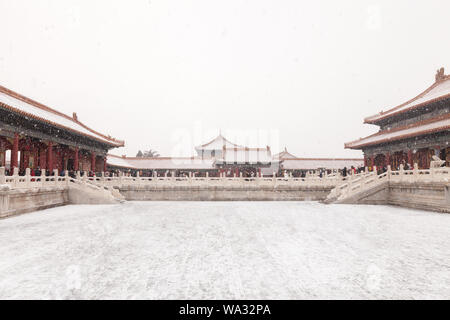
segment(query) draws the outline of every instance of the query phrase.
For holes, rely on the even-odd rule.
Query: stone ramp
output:
[[[87,181],[83,181],[72,179],[71,182],[68,186],[68,195],[69,203],[74,204],[113,204],[123,202],[125,201],[123,197],[118,190],[110,187],[99,186],[91,183]]]
[[[385,180],[381,182],[368,188],[358,190],[358,191],[346,196],[336,200],[332,203],[345,204],[385,204],[388,197],[389,189],[389,180]]]
[[[419,169],[415,163],[413,170],[404,170],[401,165],[399,170],[395,171],[391,171],[389,165],[386,172],[378,175],[374,172],[364,174],[356,178],[350,178],[344,183],[334,188],[327,197],[324,203],[356,204],[395,205],[404,207],[450,213],[450,168],[446,167],[433,167],[430,169]]]

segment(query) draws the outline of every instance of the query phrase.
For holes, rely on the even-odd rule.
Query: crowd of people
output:
[[[363,166],[357,167],[351,166],[350,168],[344,167],[343,169],[339,169],[339,173],[341,173],[341,175],[345,177],[348,175],[361,173],[365,171],[365,167]]]
[[[237,171],[233,169],[200,171],[180,170],[135,170],[131,169],[123,170],[114,169],[104,173],[106,177],[113,176],[118,176],[122,171],[124,176],[137,177],[138,175],[141,177],[152,177],[156,175],[160,177],[166,176],[170,178],[173,174],[176,177],[189,177],[190,174],[196,177],[206,177],[207,172],[209,177],[219,177],[220,172],[227,177],[233,177]],[[258,176],[258,171],[254,168],[244,168],[239,170],[239,177],[242,172],[242,177],[250,178]],[[44,170],[44,176],[54,176],[54,172],[37,167],[30,170],[30,176],[40,176]],[[364,171],[364,168],[356,168],[352,167],[348,169],[344,167],[343,169],[338,171],[344,176],[347,176],[351,171],[355,174]],[[307,177],[309,170],[295,170],[290,173],[294,177]],[[274,174],[277,177],[286,177],[288,172],[284,170],[280,170]],[[333,172],[330,170],[321,169],[318,173],[319,178],[325,176],[325,173],[329,174]],[[75,178],[77,173],[73,170],[67,170],[68,176]],[[89,171],[86,173],[90,177],[99,176],[102,174]],[[5,175],[9,176],[13,174],[12,170],[5,168]],[[58,172],[58,176],[66,176],[66,170],[62,170]],[[19,171],[19,175],[24,176],[26,172],[23,169]]]
[[[112,169],[104,173],[106,177],[113,176],[118,176],[122,172],[124,176],[137,177],[138,175],[141,177],[152,177],[156,175],[159,177],[172,177],[173,174],[176,177],[189,177],[189,175],[197,177],[206,177],[207,173],[209,177],[217,177],[221,174],[227,177],[233,177],[237,171],[239,172],[239,176],[249,178],[258,176],[259,172],[258,168],[248,167],[238,169],[234,168],[203,170],[191,171],[193,170],[144,170],[128,169],[122,170],[116,169]],[[314,171],[307,170],[296,170],[288,171],[280,169],[275,174],[276,177],[282,177],[291,176],[297,178],[302,178],[306,177]],[[345,167],[336,171],[340,174],[345,177],[349,175],[361,173],[365,171],[365,166],[356,167],[352,166],[349,168]],[[41,176],[43,170],[45,176],[53,176],[54,172],[38,167],[30,170],[30,176]],[[320,169],[318,170],[314,170],[315,174],[321,178],[334,172],[328,169]],[[380,166],[376,168],[378,175],[387,171],[387,166]],[[412,169],[408,163],[404,159],[401,163],[404,170],[410,170]],[[90,171],[86,172],[89,177],[100,176],[101,173]],[[68,175],[74,179],[77,173],[73,170],[67,170]],[[12,169],[6,168],[4,173],[8,176],[12,175]],[[66,170],[62,170],[58,172],[59,176],[66,176]],[[19,176],[24,176],[26,171],[22,168],[19,172]],[[400,165],[392,169],[395,170],[400,170]],[[373,167],[368,167],[369,171],[372,171]]]

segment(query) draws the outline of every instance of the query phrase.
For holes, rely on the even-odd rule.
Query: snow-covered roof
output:
[[[218,136],[209,142],[205,144],[195,147],[196,150],[221,150],[224,146],[227,148],[236,147],[241,148],[239,147],[243,147],[229,141],[224,137],[220,133]]]
[[[427,105],[431,103],[450,98],[450,75],[444,75],[443,73],[444,71],[442,67],[440,71],[436,76],[436,82],[423,92],[414,98],[400,105],[389,110],[384,112],[382,111],[376,115],[370,116],[364,119],[364,122],[369,123],[375,123],[380,120],[405,112],[409,110],[416,109]]]
[[[269,163],[274,162],[271,153],[270,148],[224,148],[223,150],[222,159],[217,159],[216,163],[250,163],[248,164],[255,163]]]
[[[362,147],[392,141],[399,140],[416,136],[438,132],[443,131],[450,130],[450,114],[446,114],[441,116],[404,126],[395,128],[390,130],[384,130],[364,138],[351,142],[345,144],[345,148],[355,149],[359,149]]]
[[[328,169],[341,169],[345,167],[349,168],[350,166],[359,167],[364,165],[364,159],[358,159],[328,158],[296,158],[294,159],[284,159],[281,164],[282,169],[293,170],[303,170]]]
[[[292,154],[288,152],[287,148],[285,146],[285,148],[282,152],[278,153],[273,156],[273,159],[281,159],[279,160],[285,159],[289,159],[298,158]]]
[[[102,134],[88,127],[80,122],[77,118],[71,117],[35,101],[10,90],[4,87],[0,86],[0,106],[27,117],[33,118],[40,121],[45,122],[60,128],[68,130],[116,147],[123,146],[124,142]]]
[[[214,169],[214,159],[204,159],[193,157],[167,157],[145,158],[132,158],[124,157],[108,154],[107,157],[107,164],[115,167],[135,169],[147,169],[156,170],[156,169],[167,170],[198,169],[196,170],[206,169],[204,170]]]

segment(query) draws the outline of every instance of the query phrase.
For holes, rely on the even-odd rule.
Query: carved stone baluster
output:
[[[13,188],[16,188],[18,186],[19,180],[19,169],[16,167],[14,167],[13,170]]]
[[[6,184],[5,168],[6,167],[0,167],[0,185]]]

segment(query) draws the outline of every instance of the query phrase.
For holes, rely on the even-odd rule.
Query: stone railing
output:
[[[248,188],[289,186],[296,187],[303,186],[307,187],[312,186],[334,187],[328,198],[340,199],[348,197],[361,191],[369,189],[386,181],[421,182],[450,181],[450,168],[444,167],[419,170],[416,164],[413,170],[404,170],[401,165],[399,171],[392,171],[389,166],[387,171],[379,175],[375,171],[371,172],[366,171],[359,174],[350,174],[344,178],[340,174],[325,175],[321,177],[314,175],[309,175],[305,177],[294,177],[290,175],[283,177],[257,177],[245,177],[241,176],[228,177],[224,176],[216,177],[196,177],[193,173],[185,177],[180,177],[173,175],[146,177],[135,177],[122,175],[116,176],[107,176],[103,173],[99,176],[89,177],[86,172],[82,173],[77,172],[75,178],[69,177],[67,170],[63,176],[58,175],[58,170],[54,170],[52,176],[46,176],[43,171],[40,176],[32,176],[27,168],[24,176],[20,176],[16,167],[12,176],[5,176],[5,167],[0,167],[0,185],[5,186],[10,189],[21,189],[45,187],[63,187],[73,183],[86,186],[92,189],[103,189],[110,190],[124,186],[151,186],[164,188],[177,187],[225,187]]]
[[[58,175],[58,170],[53,170],[53,175],[47,177],[43,172],[38,176],[32,176],[30,169],[26,168],[25,175],[19,176],[17,167],[13,171],[13,175],[9,176],[5,176],[5,167],[0,167],[0,191],[16,190],[20,190],[25,192],[29,189],[34,191],[40,188],[44,188],[48,190],[62,189],[83,190],[83,194],[85,197],[108,198],[123,199],[123,196],[112,186],[96,183],[95,178],[88,178],[87,173],[82,174],[78,171],[75,178],[69,176],[67,170],[64,175]],[[82,199],[77,199],[74,203],[84,203]],[[75,195],[77,193],[72,192],[71,195]],[[105,181],[104,179],[100,179],[101,181]],[[99,199],[97,202],[101,203]]]
[[[67,170],[61,177],[57,169],[53,170],[53,175],[49,176],[45,175],[44,171],[38,176],[32,176],[29,167],[25,171],[25,175],[22,176],[18,174],[18,168],[14,168],[13,175],[9,176],[5,175],[5,168],[0,166],[0,185],[9,189],[24,189],[48,187],[65,187],[72,183],[79,185],[84,185],[91,189],[99,190],[101,187],[93,183],[87,178],[87,174],[81,175],[78,171],[76,178],[69,177]],[[105,189],[109,189],[107,186]]]
[[[357,193],[371,189],[384,183],[385,182],[404,182],[415,183],[450,182],[450,168],[444,167],[425,169],[418,169],[417,163],[412,170],[404,170],[403,165],[401,165],[398,171],[392,171],[389,165],[387,171],[378,175],[374,166],[374,172],[367,172],[367,167],[365,173],[358,175],[353,178],[350,177],[347,181],[335,187],[330,193],[327,198],[327,202],[339,201],[357,194]]]
[[[387,180],[387,172],[377,175],[376,171],[371,172],[367,172],[359,175],[352,179],[352,178],[349,179],[344,183],[334,188],[330,193],[327,198],[329,200],[340,200],[348,197],[361,191],[370,189],[382,183]]]
[[[288,186],[335,186],[344,182],[345,179],[339,175],[325,175],[322,177],[317,176],[299,177],[285,176],[287,177],[277,177],[274,175],[271,177],[243,177],[243,175],[231,177],[222,176],[218,177],[210,177],[207,175],[204,177],[197,177],[191,174],[185,177],[180,177],[173,175],[166,175],[162,177],[139,177],[139,175],[135,177],[121,175],[110,177],[105,177],[102,173],[102,177],[86,177],[85,179],[98,186],[118,187],[127,186],[141,186],[168,187],[225,187],[248,188]]]
[[[63,187],[68,185],[71,178],[67,174],[64,176],[58,176],[58,170],[55,169],[52,176],[46,176],[43,171],[40,176],[32,176],[29,168],[26,168],[25,175],[21,176],[18,173],[18,168],[14,168],[13,175],[9,176],[5,176],[5,168],[0,166],[0,185],[5,186],[10,189],[23,189],[45,187]]]
[[[416,163],[413,170],[404,170],[402,165],[399,171],[392,171],[388,170],[389,174],[389,180],[395,182],[450,182],[450,167],[442,167],[426,169],[418,169],[417,165]]]
[[[86,172],[81,173],[77,171],[75,178],[69,177],[67,170],[63,176],[58,174],[58,170],[53,170],[53,175],[47,177],[44,172],[39,176],[32,176],[29,168],[26,169],[25,175],[21,176],[18,173],[18,169],[14,168],[13,175],[9,176],[5,176],[5,167],[0,167],[0,185],[6,186],[10,189],[21,189],[47,187],[63,187],[73,183],[80,185],[84,185],[92,189],[105,189],[110,190],[115,187],[119,188],[122,186],[133,186],[180,187],[244,187],[255,188],[267,186],[267,187],[290,186],[315,186],[334,187],[344,182],[351,177],[343,177],[338,174],[333,174],[329,175],[325,174],[321,177],[310,174],[305,177],[293,177],[291,174],[284,177],[277,177],[274,175],[271,177],[245,177],[241,176],[227,177],[226,176],[214,177],[196,177],[193,173],[185,177],[180,177],[173,175],[146,177],[138,177],[126,176],[122,174],[118,176],[107,176],[102,172],[100,176],[89,177]]]

